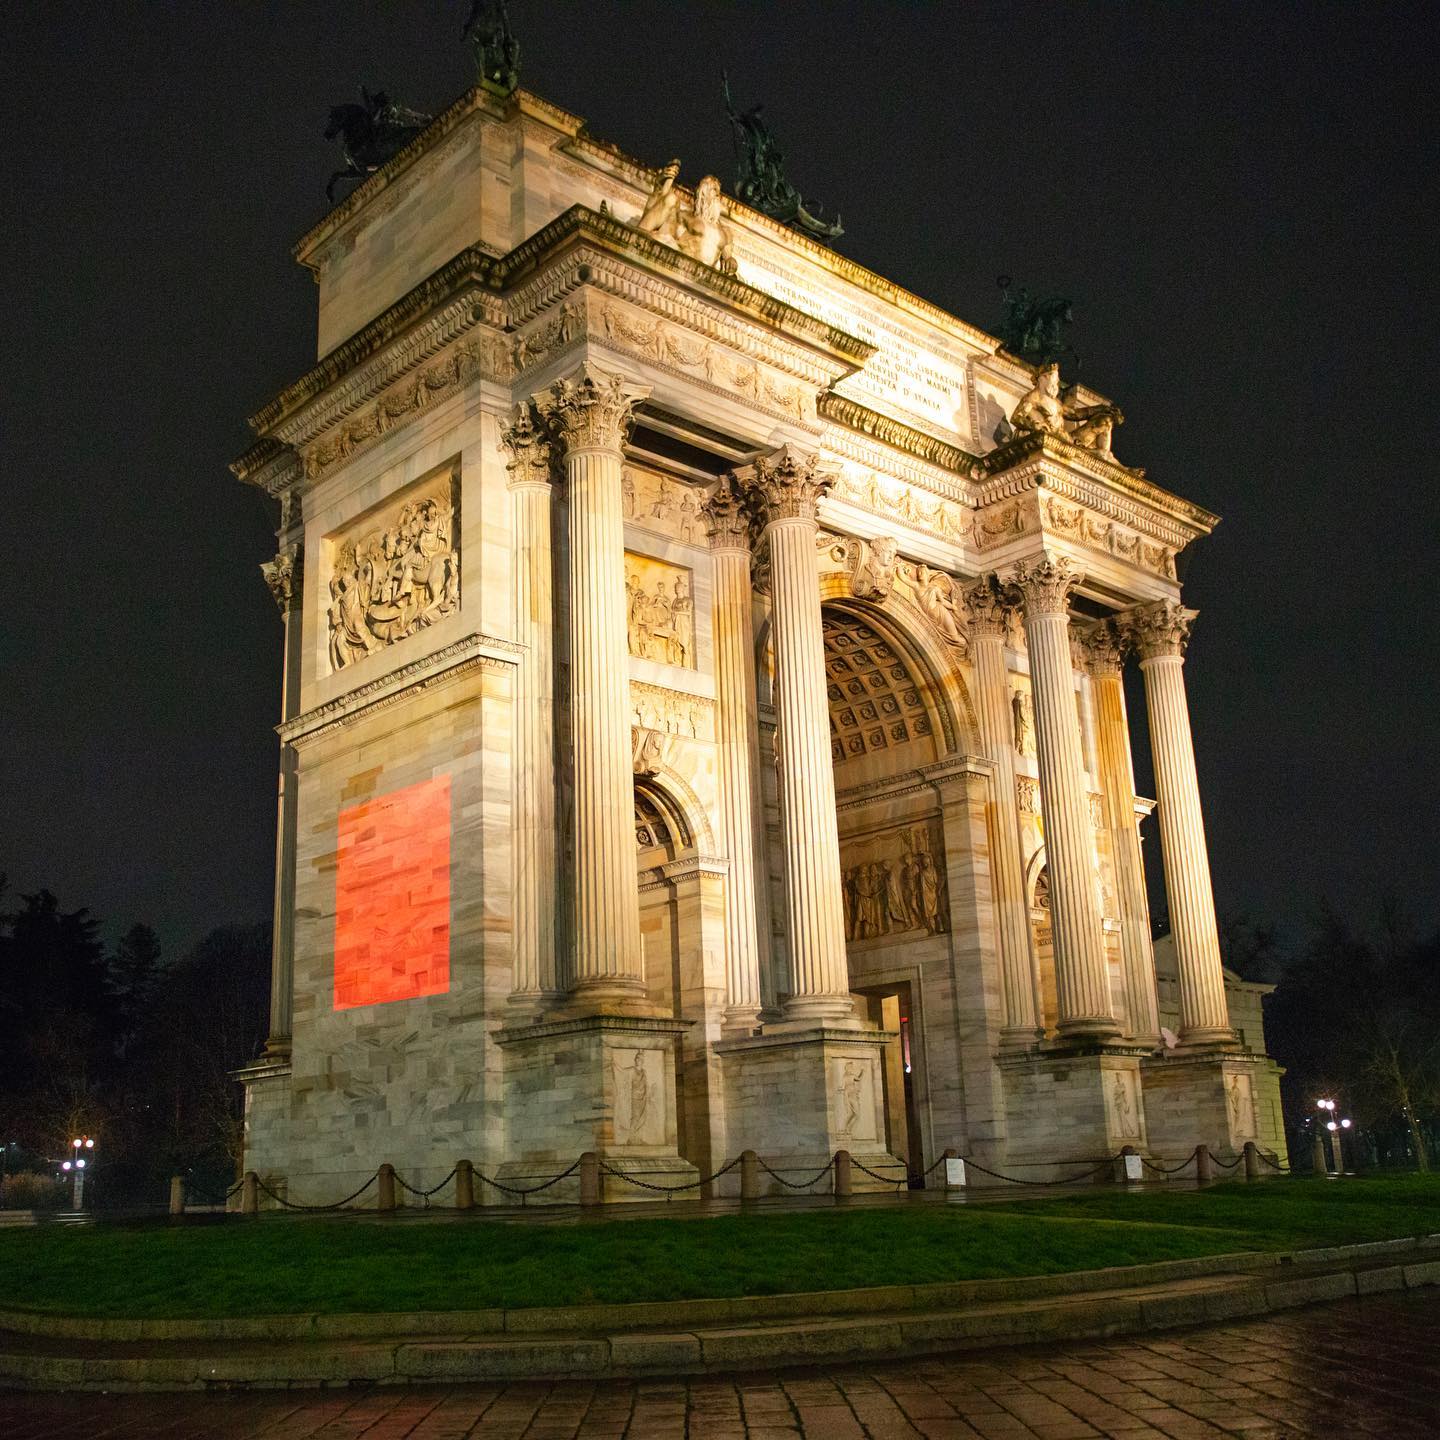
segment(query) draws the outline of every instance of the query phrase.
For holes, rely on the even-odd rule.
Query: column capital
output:
[[[1084,572],[1075,567],[1068,557],[1044,555],[1034,561],[1020,561],[1001,579],[1006,588],[1018,592],[1027,615],[1048,614],[1067,614],[1069,597],[1073,589],[1084,580]]]
[[[1127,635],[1114,618],[1097,621],[1079,632],[1079,640],[1082,647],[1086,667],[1093,676],[1120,674],[1130,647]]]
[[[1005,638],[1013,605],[1003,594],[994,575],[989,574],[964,589],[963,598],[970,620],[970,629],[974,638]]]
[[[712,550],[743,551],[748,555],[751,551],[753,541],[750,509],[742,485],[733,472],[720,476],[715,488],[701,506]]]
[[[262,563],[260,567],[273,598],[282,615],[300,607],[303,590],[303,551],[299,543],[293,543],[280,549],[273,560]]]
[[[584,450],[601,450],[619,454],[631,421],[634,406],[650,394],[649,388],[632,384],[619,374],[605,371],[588,361],[533,397],[536,410],[550,428],[566,454]]]
[[[549,489],[551,477],[551,445],[544,433],[535,423],[532,404],[522,402],[516,409],[512,423],[501,430],[499,438],[501,445],[511,457],[506,466],[509,477],[508,486],[513,489],[536,487]]]
[[[737,470],[735,475],[760,523],[765,526],[787,519],[816,519],[818,502],[834,483],[834,475],[819,469],[816,455],[800,451],[787,444],[768,459],[757,460],[750,465]]]
[[[1142,662],[1168,656],[1184,657],[1191,630],[1199,611],[1187,608],[1174,601],[1162,600],[1126,612],[1124,622],[1129,640],[1140,655]]]

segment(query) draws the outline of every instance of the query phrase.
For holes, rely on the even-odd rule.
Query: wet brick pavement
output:
[[[164,1395],[32,1395],[0,1392],[0,1435],[7,1440],[160,1440],[250,1440],[465,1440],[571,1440],[576,1437],[642,1440],[809,1437],[813,1440],[897,1440],[901,1437],[978,1437],[982,1440],[1072,1440],[1100,1436],[1124,1440],[1203,1440],[1207,1437],[1436,1437],[1440,1428],[1440,1292],[1423,1292],[1352,1300],[1259,1320],[1119,1340],[887,1363],[690,1380]]]

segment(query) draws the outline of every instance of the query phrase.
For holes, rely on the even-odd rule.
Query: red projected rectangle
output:
[[[450,777],[442,776],[391,793],[339,813],[337,849],[334,1008],[339,1010],[447,992],[449,986],[450,842]]]

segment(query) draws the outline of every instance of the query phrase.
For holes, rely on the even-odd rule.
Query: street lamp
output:
[[[1350,1119],[1337,1116],[1337,1104],[1333,1099],[1323,1098],[1316,1101],[1317,1108],[1326,1114],[1325,1129],[1329,1131],[1335,1170],[1336,1175],[1344,1175],[1344,1161],[1341,1137],[1343,1132],[1351,1128],[1353,1123]]]
[[[94,1157],[86,1152],[93,1152],[95,1145],[94,1138],[86,1136],[73,1138],[71,1143],[73,1159],[63,1163],[62,1170],[70,1174],[72,1179],[72,1210],[79,1211],[82,1207],[84,1190],[85,1172],[88,1160]]]

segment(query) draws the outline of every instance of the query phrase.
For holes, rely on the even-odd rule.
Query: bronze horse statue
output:
[[[362,87],[360,104],[350,103],[332,107],[325,135],[326,140],[339,140],[346,168],[333,173],[326,187],[327,199],[334,204],[336,183],[345,179],[364,179],[380,168],[424,130],[432,118],[391,102],[383,90],[372,93]]]
[[[1005,349],[1015,356],[1033,365],[1045,365],[1068,355],[1078,368],[1079,358],[1065,340],[1065,331],[1074,321],[1071,301],[1057,296],[1044,299],[1033,298],[1023,286],[1012,292],[1010,276],[999,276],[997,282],[1003,294],[1004,315],[998,334]]]

